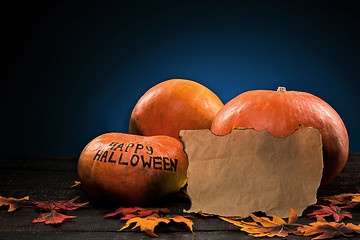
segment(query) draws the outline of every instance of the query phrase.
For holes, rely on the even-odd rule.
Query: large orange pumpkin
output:
[[[188,161],[181,142],[174,138],[167,136],[159,136],[149,137],[118,133],[108,133],[100,136],[91,141],[83,150],[78,162],[78,174],[83,188],[92,196],[98,199],[107,200],[120,204],[134,205],[147,203],[160,198],[168,194],[176,192],[182,188],[186,182],[186,173],[188,165]]]
[[[139,100],[133,110],[130,118],[129,133],[148,136],[159,135],[165,135],[174,137],[179,139],[179,131],[183,129],[209,129],[212,121],[216,114],[223,106],[221,100],[210,90],[204,86],[193,81],[181,79],[172,79],[160,83],[148,90]]]
[[[212,123],[211,130],[214,134],[221,135],[225,135],[235,128],[246,127],[250,127],[260,131],[266,129],[274,136],[281,137],[287,137],[302,125],[318,129],[322,135],[324,168],[323,173],[322,186],[329,182],[338,175],[343,168],[348,158],[349,146],[348,134],[343,121],[337,113],[331,106],[321,99],[309,93],[294,91],[286,91],[284,87],[279,87],[278,91],[258,90],[250,91],[240,94],[225,105],[219,112]]]

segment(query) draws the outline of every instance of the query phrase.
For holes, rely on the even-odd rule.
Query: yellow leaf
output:
[[[341,194],[328,197],[323,197],[321,198],[322,200],[329,201],[331,205],[346,205],[350,207],[351,207],[352,204],[356,203],[360,203],[360,195],[359,193],[355,194],[349,193],[343,193]]]
[[[281,217],[273,216],[272,220],[266,217],[258,217],[252,213],[250,216],[255,222],[237,221],[227,218],[221,217],[219,218],[223,220],[231,223],[235,225],[240,227],[240,230],[244,231],[255,237],[263,237],[265,236],[272,237],[276,236],[281,237],[286,237],[290,233],[298,235],[301,233],[297,230],[300,224],[296,224],[297,216],[294,210],[292,208],[288,223],[287,224]]]
[[[5,205],[9,205],[8,212],[11,212],[25,205],[29,204],[29,196],[27,196],[23,198],[19,199],[9,197],[11,198],[0,197],[0,206]]]
[[[81,185],[81,182],[79,181],[74,181],[74,184],[70,187],[73,188]]]
[[[154,229],[159,223],[163,222],[167,224],[171,222],[171,220],[178,223],[184,223],[188,226],[192,233],[193,231],[193,222],[190,220],[181,216],[175,215],[171,215],[163,217],[161,217],[157,214],[153,214],[153,215],[145,217],[146,218],[136,217],[128,220],[125,225],[118,231],[121,231],[128,228],[134,223],[135,223],[135,225],[132,229],[138,228],[139,226],[141,231],[143,231],[149,235],[154,237],[158,237],[159,236],[154,233]]]

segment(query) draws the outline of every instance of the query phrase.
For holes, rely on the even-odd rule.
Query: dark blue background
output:
[[[151,87],[162,81],[172,78],[182,78],[194,80],[213,90],[225,103],[244,91],[259,89],[276,90],[278,86],[286,86],[288,90],[308,91],[328,102],[341,116],[348,130],[351,152],[360,152],[360,130],[359,123],[360,37],[359,4],[354,1],[209,1],[48,1],[24,3],[14,1],[3,7],[2,26],[3,49],[7,52],[5,79],[1,87],[1,113],[2,119],[1,156],[78,156],[85,145],[95,137],[106,132],[127,132],[130,113],[139,98]]]

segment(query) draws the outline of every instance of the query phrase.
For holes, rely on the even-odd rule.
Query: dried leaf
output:
[[[227,217],[228,219],[235,220],[241,220],[247,218],[245,217],[239,217],[233,216],[235,217]]]
[[[121,231],[128,228],[135,222],[135,226],[131,229],[135,229],[136,227],[140,227],[141,231],[143,231],[149,235],[154,237],[158,237],[159,236],[154,233],[154,228],[160,223],[162,222],[167,224],[171,222],[172,221],[179,223],[184,223],[188,226],[192,233],[193,231],[193,222],[190,220],[182,216],[174,215],[170,215],[162,217],[161,217],[157,214],[153,214],[144,218],[138,217],[133,218],[127,221],[125,226],[120,229],[119,231]]]
[[[104,218],[113,217],[117,215],[122,215],[123,217],[119,219],[124,220],[128,220],[132,218],[139,217],[146,217],[151,215],[155,213],[158,214],[164,213],[168,213],[170,212],[169,210],[165,208],[157,209],[152,209],[150,208],[146,209],[138,207],[130,207],[128,208],[120,207],[113,212],[105,215]]]
[[[12,212],[21,207],[25,205],[29,205],[30,201],[29,200],[29,196],[27,196],[23,198],[18,199],[14,198],[7,198],[0,196],[0,206],[7,205],[9,206],[8,211],[8,212]]]
[[[337,222],[343,221],[341,220],[345,217],[353,218],[352,217],[351,213],[344,211],[339,207],[335,206],[331,206],[315,205],[316,206],[321,207],[321,209],[316,210],[313,212],[306,215],[306,218],[313,218],[317,216],[317,215],[320,216],[324,217],[329,216],[333,216],[336,223]]]
[[[49,200],[51,201],[41,202],[33,202],[34,205],[38,210],[43,211],[43,210],[48,211],[52,210],[59,211],[74,210],[79,208],[80,207],[87,205],[89,202],[81,203],[74,203],[75,200],[79,198],[79,196],[76,197],[68,201],[64,200],[61,200],[56,202]]]
[[[320,216],[316,216],[317,220],[317,222],[310,223],[310,226],[306,225],[301,226],[298,230],[305,236],[320,234],[320,235],[312,239],[325,239],[332,238],[337,236],[341,236],[350,237],[349,233],[356,233],[360,234],[360,225],[355,225],[351,223],[347,224],[343,223],[330,222],[326,222],[324,218]]]
[[[74,181],[74,184],[70,187],[73,188],[81,185],[81,182],[79,181]]]
[[[324,197],[320,198],[320,199],[331,202],[330,203],[330,205],[345,205],[344,208],[353,208],[358,205],[360,205],[360,193],[355,194],[349,193],[344,193],[337,195],[328,197]]]
[[[288,222],[286,222],[281,218],[274,216],[272,220],[266,217],[258,217],[253,214],[249,215],[255,222],[237,221],[224,217],[219,218],[223,220],[231,223],[242,228],[239,229],[246,232],[253,236],[258,237],[265,237],[263,236],[272,237],[276,236],[281,237],[286,237],[290,233],[300,235],[300,233],[297,228],[302,225],[296,223],[298,218],[297,215],[292,208],[291,211]]]
[[[212,217],[216,215],[204,213],[201,211],[199,211],[198,214],[204,217]]]
[[[358,195],[353,196],[353,198],[352,198],[350,203],[349,203],[345,206],[343,207],[346,208],[354,208],[358,206],[360,206],[360,194],[356,194]]]
[[[32,221],[32,223],[38,223],[43,222],[46,224],[59,224],[63,222],[77,217],[75,216],[70,216],[59,213],[57,211],[53,210],[49,211],[51,212],[41,213],[40,212],[40,216]]]
[[[113,212],[105,215],[104,218],[116,216],[116,215],[121,214],[124,216],[128,215],[129,214],[134,214],[136,212],[141,210],[143,208],[137,207],[131,207],[127,208],[121,207],[117,209]]]

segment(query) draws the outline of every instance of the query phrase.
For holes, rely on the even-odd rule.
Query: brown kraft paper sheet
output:
[[[316,203],[316,193],[321,181],[323,165],[321,134],[314,128],[300,126],[294,133],[285,138],[274,137],[266,131],[257,131],[250,128],[236,129],[224,136],[216,136],[208,130],[181,130],[180,136],[189,159],[189,166],[187,174],[188,180],[187,190],[192,203],[188,212],[200,212],[224,216],[239,216],[248,217],[252,212],[259,211],[265,212],[268,216],[275,215],[281,217],[288,217],[292,207],[300,216],[306,207]]]

